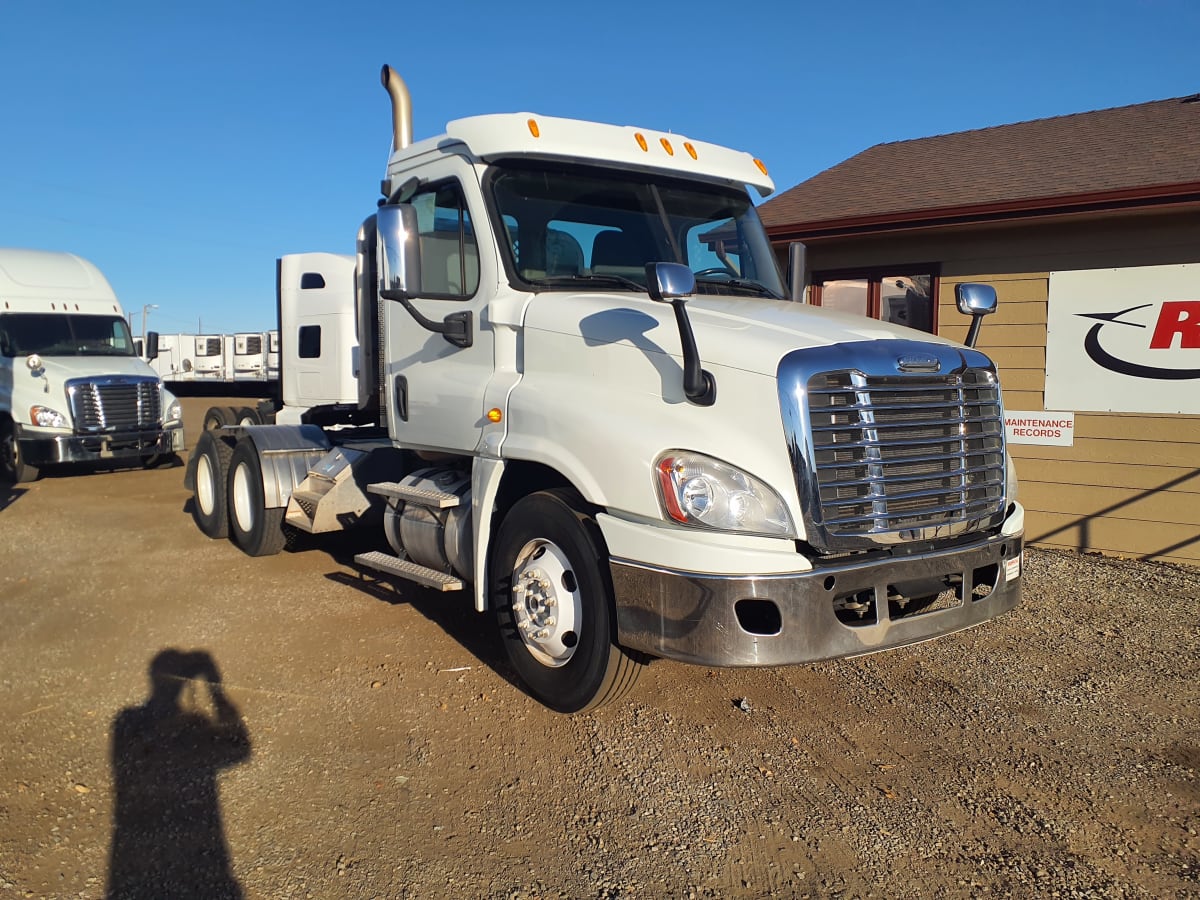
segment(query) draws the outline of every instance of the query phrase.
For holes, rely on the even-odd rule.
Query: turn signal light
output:
[[[498,423],[502,421],[503,416],[502,411],[498,408],[492,408],[487,413],[487,419],[493,423]]]

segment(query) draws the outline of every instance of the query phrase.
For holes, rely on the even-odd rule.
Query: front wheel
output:
[[[603,538],[593,518],[580,511],[582,504],[572,492],[557,490],[535,493],[518,501],[503,519],[493,551],[490,578],[492,598],[507,655],[532,695],[549,707],[563,713],[585,712],[620,698],[634,685],[643,663],[616,645],[613,595]]]
[[[286,507],[266,508],[261,463],[256,447],[250,439],[242,439],[234,448],[229,468],[227,484],[230,535],[235,544],[250,556],[266,556],[278,553],[287,544],[283,523]]]
[[[40,474],[39,468],[28,464],[24,459],[17,436],[15,424],[6,419],[0,419],[0,478],[13,484],[28,483],[37,480]]]

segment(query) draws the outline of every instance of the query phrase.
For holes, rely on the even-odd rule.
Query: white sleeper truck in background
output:
[[[393,147],[382,183],[383,203],[360,227],[355,258],[310,253],[282,258],[278,271],[284,407],[274,426],[217,428],[202,435],[186,475],[197,523],[209,537],[229,536],[251,556],[279,551],[291,530],[317,533],[380,520],[390,552],[371,550],[355,558],[364,570],[458,595],[495,620],[512,663],[530,694],[560,712],[587,710],[625,694],[648,658],[667,657],[710,666],[775,666],[862,654],[910,644],[978,625],[1016,606],[1021,592],[1023,516],[1005,446],[1000,386],[994,364],[978,350],[914,330],[791,301],[746,186],[765,196],[774,189],[763,165],[749,155],[675,134],[521,113],[458,119],[441,136],[413,143],[408,89],[384,66],[393,112]],[[969,284],[960,291],[959,309],[978,320],[996,306],[992,288]],[[307,302],[320,319],[290,320],[292,304]],[[357,314],[352,341],[345,311],[353,295]]]
[[[73,254],[19,249],[0,249],[0,476],[12,482],[34,481],[44,465],[129,458],[150,465],[184,448],[181,407],[153,369],[138,356],[122,309],[106,279],[93,264]]]

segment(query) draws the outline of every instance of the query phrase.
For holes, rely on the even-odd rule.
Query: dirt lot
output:
[[[356,577],[345,539],[259,560],[202,536],[191,521],[180,468],[51,476],[0,495],[0,897],[334,897],[1041,896],[1200,897],[1200,717],[1196,681],[1200,642],[1200,571],[1029,551],[1024,606],[997,622],[933,644],[852,661],[774,670],[711,670],[655,661],[628,702],[579,718],[551,714],[515,688],[488,623],[459,598],[412,587],[382,589]],[[188,400],[191,438],[207,400]]]

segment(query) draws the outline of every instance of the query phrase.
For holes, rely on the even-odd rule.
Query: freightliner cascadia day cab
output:
[[[299,411],[295,424],[221,429],[205,432],[186,473],[201,530],[232,539],[250,555],[279,551],[292,530],[321,533],[376,516],[390,548],[357,555],[363,569],[462,595],[497,622],[512,663],[532,696],[560,712],[586,711],[625,693],[648,658],[665,657],[710,666],[775,666],[869,653],[934,638],[985,622],[1019,603],[1024,515],[1006,453],[997,369],[982,352],[931,335],[791,301],[746,186],[765,196],[774,188],[765,168],[749,155],[675,134],[526,114],[490,115],[452,121],[443,136],[412,143],[409,93],[394,71],[383,69],[393,108],[393,147],[382,183],[383,201],[358,232],[355,278],[358,348],[343,373],[356,372],[357,398],[334,397]],[[280,260],[280,298],[330,283],[320,261],[304,255]],[[281,327],[285,402],[292,356],[320,356],[321,329]],[[994,289],[970,284],[959,293],[959,309],[978,318],[995,307]]]
[[[126,459],[152,465],[184,448],[181,407],[147,363],[139,358],[122,309],[106,279],[93,264],[73,254],[21,249],[0,249],[0,477],[15,483],[36,480],[43,465]]]

